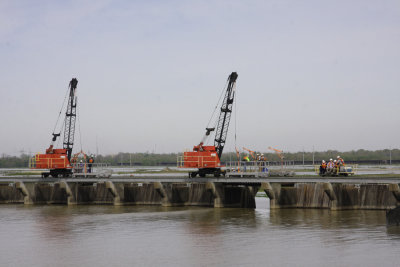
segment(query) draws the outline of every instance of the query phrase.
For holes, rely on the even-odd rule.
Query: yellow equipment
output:
[[[249,152],[253,160],[256,160],[255,151],[253,151],[244,147],[243,148],[243,149]]]

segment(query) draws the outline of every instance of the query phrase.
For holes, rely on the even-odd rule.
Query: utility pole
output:
[[[392,165],[392,149],[391,146],[389,152],[390,150],[390,165]]]
[[[314,162],[315,157],[314,156],[314,145],[313,148],[313,152],[312,157],[313,165],[315,165]]]
[[[96,156],[100,155],[99,154],[98,147],[98,137],[96,134]]]
[[[303,168],[304,166],[304,155],[305,151],[304,150],[304,146],[303,149]]]

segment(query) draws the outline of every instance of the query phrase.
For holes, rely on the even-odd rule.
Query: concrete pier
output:
[[[377,177],[367,177],[337,178],[327,179],[316,177],[246,178],[205,178],[165,177],[119,177],[104,179],[93,178],[47,179],[28,177],[1,177],[0,182],[0,203],[43,204],[62,204],[69,205],[92,204],[119,205],[151,205],[174,206],[200,206],[220,208],[228,207],[247,208],[255,208],[255,196],[259,190],[264,191],[269,199],[271,209],[284,208],[323,208],[335,210],[346,209],[377,209],[386,210],[394,208],[400,204],[400,177],[381,178]]]

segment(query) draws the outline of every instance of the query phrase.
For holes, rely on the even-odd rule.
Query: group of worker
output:
[[[255,155],[253,154],[251,155],[253,159],[253,162],[256,162],[256,165],[252,165],[252,166],[256,166],[258,167],[260,172],[264,172],[268,171],[268,170],[263,162],[264,162],[268,159],[262,154],[259,153]],[[245,154],[243,158],[243,171],[246,172],[247,168],[247,163],[251,161],[249,155]]]
[[[89,155],[91,156],[86,158],[86,163],[82,161],[81,159],[79,163],[75,168],[75,172],[80,173],[85,173],[83,172],[92,173],[92,166],[94,162],[94,157],[93,155]],[[85,164],[87,164],[86,167],[85,169]],[[85,170],[86,168],[86,172]]]
[[[266,156],[265,158],[264,154],[257,154],[255,158],[254,156],[254,160],[259,162],[260,161],[266,161]],[[243,158],[243,161],[246,162],[250,162],[250,157],[247,155],[246,154]]]
[[[327,164],[325,160],[322,160],[319,171],[320,171],[319,175],[332,175],[336,174],[340,171],[340,167],[345,166],[345,163],[343,159],[339,156],[338,155],[336,160],[334,160],[331,158]]]

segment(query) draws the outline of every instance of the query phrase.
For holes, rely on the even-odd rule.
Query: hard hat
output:
[[[334,160],[332,159],[331,157],[330,161]]]
[[[80,160],[81,163],[84,161]]]
[[[337,162],[337,160],[334,160],[334,162]]]
[[[341,156],[337,156],[337,159],[341,158],[339,157]]]
[[[322,160],[323,163],[325,163],[325,160]]]

